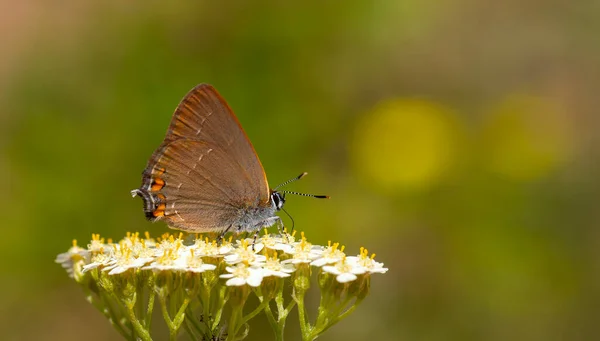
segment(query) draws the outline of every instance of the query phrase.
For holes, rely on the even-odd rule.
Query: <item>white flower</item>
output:
[[[146,247],[151,248],[155,248],[157,243],[155,239],[150,237],[150,236],[149,232],[146,231],[144,235],[145,235],[145,239],[140,239],[140,240]]]
[[[248,246],[256,253],[260,252],[264,247],[264,245],[262,242],[261,238],[256,239],[252,238],[248,238],[240,240],[236,240],[236,244],[235,248],[247,248]]]
[[[306,240],[303,232],[302,235],[302,239],[298,242],[293,243],[287,245],[290,246],[283,250],[286,253],[294,256],[290,259],[283,261],[283,263],[291,263],[295,264],[302,263],[310,263],[321,256],[323,252],[323,247],[316,245],[314,246]]]
[[[204,263],[201,256],[194,253],[194,249],[189,249],[190,253],[186,256],[181,256],[174,262],[182,266],[184,270],[189,272],[200,273],[204,272],[208,270],[215,270],[217,265],[212,264],[208,264]]]
[[[113,264],[117,261],[108,254],[104,253],[99,253],[92,257],[91,260],[92,262],[84,266],[83,267],[83,271],[84,273],[88,271],[96,268],[100,266],[105,267],[103,266],[108,266]]]
[[[74,278],[74,274],[76,270],[80,270],[85,263],[89,261],[90,255],[89,251],[78,246],[76,240],[73,240],[73,245],[67,252],[57,255],[55,262],[61,265],[68,273],[69,277]]]
[[[130,239],[127,245],[132,251],[132,256],[139,258],[145,258],[149,259],[149,261],[153,259],[157,252],[156,244],[151,241],[148,245],[146,239],[141,239],[137,238],[137,233],[136,236]],[[126,239],[120,242],[123,243],[128,239]],[[179,244],[175,244],[176,248]]]
[[[236,264],[242,262],[252,265],[256,263],[264,262],[267,258],[265,256],[256,254],[262,247],[253,250],[249,244],[249,240],[242,240],[240,244],[237,248],[234,248],[231,254],[225,256],[224,260],[229,264]]]
[[[88,250],[92,252],[93,253],[102,253],[106,247],[107,246],[104,242],[104,238],[101,238],[99,234],[92,234],[92,239],[88,245]]]
[[[164,250],[163,254],[156,258],[152,263],[142,269],[146,270],[150,270],[163,271],[167,270],[180,271],[184,271],[187,267],[185,262],[180,260],[184,257],[180,257],[179,248],[173,249]]]
[[[195,249],[196,255],[203,257],[222,257],[227,254],[231,252],[233,248],[230,241],[223,241],[222,245],[218,246],[216,241],[209,242],[208,238],[204,239],[206,240],[198,239],[196,240],[194,245],[189,248]]]
[[[174,238],[173,234],[168,236],[169,237],[165,236],[156,246],[155,253],[157,256],[164,255],[169,249],[173,252],[178,252],[179,248],[183,246],[182,240],[179,238]]]
[[[136,261],[147,263],[154,260],[156,251],[155,249],[143,246],[141,247],[137,247],[132,249],[132,256],[136,258],[138,260]]]
[[[331,246],[331,241],[328,242],[328,247],[324,250],[319,258],[311,262],[311,265],[315,266],[320,267],[324,265],[338,262],[345,257],[344,251],[344,246],[341,247],[341,249],[338,249],[339,243],[335,243]]]
[[[361,247],[359,256],[353,257],[355,256],[347,257],[347,261],[363,268],[365,272],[372,273],[386,273],[389,269],[382,266],[385,264],[378,262],[374,261],[375,253],[368,257],[368,250],[363,247]]]
[[[128,247],[126,242],[123,241],[122,240],[118,248],[115,244],[114,249],[113,256],[115,260],[111,265],[104,267],[103,271],[109,271],[109,275],[119,274],[133,268],[141,268],[146,264],[154,258],[148,257],[138,258],[133,254],[133,250],[129,247]]]
[[[267,258],[265,263],[261,264],[263,271],[263,276],[266,277],[272,276],[283,277],[289,277],[291,273],[297,269],[292,264],[286,263],[281,263],[279,259],[275,257],[271,258]]]
[[[220,275],[221,278],[228,278],[226,285],[229,286],[241,286],[247,284],[251,286],[256,287],[260,286],[263,278],[263,272],[261,268],[250,266],[244,263],[238,263],[237,265],[230,267],[226,267],[226,270],[230,273]]]
[[[276,250],[281,250],[290,249],[290,243],[293,242],[293,236],[290,235],[283,237],[279,235],[274,235],[266,234],[260,239],[260,243],[269,249]]]
[[[322,270],[327,273],[330,273],[336,276],[336,280],[341,283],[344,283],[356,280],[357,276],[356,275],[365,273],[366,271],[363,267],[358,265],[354,263],[347,262],[345,256],[343,259],[332,266],[323,266]]]

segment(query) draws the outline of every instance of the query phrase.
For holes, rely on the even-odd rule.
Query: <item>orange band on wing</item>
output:
[[[165,184],[164,180],[163,180],[159,178],[154,178],[153,181],[151,188],[152,191],[158,191],[162,189],[163,188]]]
[[[159,204],[157,208],[153,211],[153,215],[156,217],[164,216],[165,214],[166,205],[164,204]]]

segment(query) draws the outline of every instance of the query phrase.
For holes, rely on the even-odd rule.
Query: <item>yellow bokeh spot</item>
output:
[[[458,146],[459,126],[454,114],[449,110],[437,104],[421,100],[397,99],[381,103],[359,120],[350,153],[355,169],[371,183],[386,191],[415,190],[426,189],[437,183],[453,163]]]
[[[572,136],[566,115],[561,111],[557,105],[539,98],[527,96],[512,96],[495,107],[491,112],[488,120],[482,132],[483,148],[483,156],[489,169],[504,176],[515,179],[528,180],[542,177],[554,169],[561,163],[567,160],[572,150]]]

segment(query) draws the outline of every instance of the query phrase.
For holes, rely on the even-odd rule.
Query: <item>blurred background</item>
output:
[[[292,196],[285,206],[312,242],[340,241],[352,255],[363,245],[391,270],[373,279],[371,295],[355,313],[323,335],[322,340],[593,340],[600,336],[600,258],[598,142],[600,95],[600,7],[598,1],[518,1],[486,2],[471,0],[427,2],[413,0],[343,1],[164,2],[0,0],[0,175],[3,236],[0,240],[1,277],[0,328],[3,340],[117,340],[118,335],[53,259],[69,248],[74,237],[85,246],[93,233],[120,239],[127,231],[147,231],[159,236],[167,226],[145,222],[140,199],[132,199],[128,191],[139,186],[147,159],[162,140],[175,106],[187,91],[200,82],[212,83],[232,106],[260,156],[272,186],[306,171],[311,175],[287,189],[332,196],[328,202]],[[267,340],[272,336],[264,320],[253,327],[249,340]],[[296,321],[290,320],[289,340],[299,340]]]

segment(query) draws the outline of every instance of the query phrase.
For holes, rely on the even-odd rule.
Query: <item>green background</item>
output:
[[[600,95],[600,8],[597,1],[379,1],[263,1],[241,2],[197,1],[62,1],[57,3],[38,0],[22,2],[0,1],[0,177],[2,210],[0,330],[2,340],[113,340],[119,338],[106,320],[87,303],[80,289],[54,261],[56,254],[66,251],[74,238],[84,246],[94,233],[119,239],[127,231],[149,231],[156,236],[168,230],[164,224],[145,222],[139,198],[132,199],[128,191],[137,187],[148,157],[161,141],[177,102],[197,83],[212,83],[231,105],[256,148],[272,186],[308,170],[309,176],[287,189],[332,196],[329,201],[290,196],[285,206],[312,243],[342,242],[351,256],[363,245],[391,270],[373,278],[371,295],[355,313],[326,333],[322,340],[592,340],[600,335],[600,257],[598,143]],[[249,341],[272,338],[264,319],[253,325]],[[298,340],[297,323],[290,319],[289,340]]]

